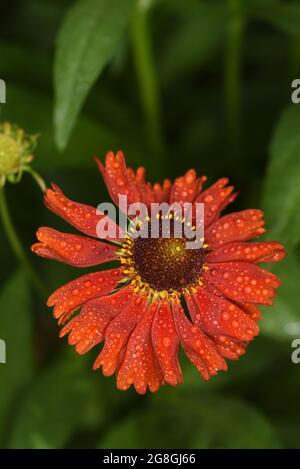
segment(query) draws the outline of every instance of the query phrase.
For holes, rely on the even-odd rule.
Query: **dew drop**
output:
[[[163,340],[163,344],[166,348],[167,347],[171,344],[171,341],[169,337],[165,337]]]

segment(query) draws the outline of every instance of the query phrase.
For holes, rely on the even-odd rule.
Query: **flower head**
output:
[[[146,182],[144,169],[140,168],[135,172],[126,166],[123,154],[108,152],[105,165],[97,162],[114,203],[119,203],[119,195],[127,195],[129,203],[143,203],[148,207],[154,203],[177,203],[181,206],[188,202],[194,207],[198,202],[204,204],[204,241],[198,249],[187,249],[184,237],[175,236],[173,228],[178,217],[173,213],[169,213],[171,230],[170,236],[145,237],[134,236],[130,229],[122,240],[114,238],[103,240],[97,239],[97,225],[104,215],[92,207],[69,200],[56,185],[46,191],[45,205],[85,235],[62,233],[46,226],[37,231],[38,242],[31,249],[40,256],[61,261],[79,267],[86,267],[114,261],[118,264],[116,268],[88,274],[74,280],[56,290],[47,301],[52,308],[54,316],[62,327],[60,337],[68,335],[69,345],[75,345],[78,353],[83,354],[103,341],[103,346],[94,364],[94,369],[101,368],[105,377],[116,373],[118,389],[126,390],[133,384],[138,393],[143,394],[148,388],[154,392],[163,384],[177,385],[182,382],[182,374],[178,358],[179,345],[183,348],[187,356],[206,380],[219,371],[228,369],[225,359],[237,360],[244,352],[248,344],[259,332],[257,322],[261,317],[258,305],[272,305],[276,289],[280,284],[278,277],[258,266],[262,262],[276,262],[285,257],[285,250],[279,242],[250,242],[264,233],[263,211],[252,209],[221,216],[222,210],[237,197],[225,177],[206,189],[201,189],[207,177],[198,177],[193,169],[172,183],[166,179],[162,185]],[[148,227],[153,222],[150,217]]]
[[[27,168],[27,163],[31,162],[33,158],[33,152],[36,142],[37,136],[32,136],[28,135],[20,128],[7,122],[0,124],[0,189],[5,183],[6,178],[11,182],[16,182],[20,180],[23,170]]]

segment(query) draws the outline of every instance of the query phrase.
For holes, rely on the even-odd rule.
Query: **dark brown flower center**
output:
[[[138,238],[134,240],[132,251],[132,259],[135,270],[140,276],[142,281],[148,283],[150,287],[156,290],[172,290],[179,291],[199,281],[203,269],[204,261],[204,249],[186,249],[186,238],[160,238]]]

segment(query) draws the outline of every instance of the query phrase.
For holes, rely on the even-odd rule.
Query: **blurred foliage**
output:
[[[163,388],[155,395],[138,396],[131,390],[125,393],[116,390],[114,381],[90,370],[96,350],[81,358],[58,340],[55,322],[21,270],[1,228],[0,233],[0,338],[7,341],[7,365],[0,364],[0,445],[9,448],[116,447],[263,448],[298,447],[300,410],[298,394],[300,368],[291,363],[292,339],[300,336],[300,312],[298,296],[300,277],[300,211],[300,106],[290,104],[291,81],[300,74],[300,2],[279,0],[140,0],[2,0],[0,7],[0,74],[7,84],[7,103],[1,106],[0,119],[15,122],[30,133],[41,133],[34,163],[47,182],[56,181],[72,198],[96,205],[108,195],[91,159],[95,153],[102,159],[108,149],[123,149],[130,165],[147,167],[150,179],[173,178],[190,167],[214,180],[223,175],[230,176],[241,193],[233,208],[264,207],[270,239],[277,239],[287,244],[289,257],[273,269],[281,278],[283,283],[273,309],[265,308],[261,334],[237,363],[229,363],[230,370],[205,383],[183,356],[185,384],[178,388]],[[26,175],[20,185],[7,187],[8,202],[20,239],[28,252],[37,226],[46,225],[65,228],[65,224],[44,209],[40,192]],[[28,256],[50,291],[82,273],[70,267],[37,259]]]

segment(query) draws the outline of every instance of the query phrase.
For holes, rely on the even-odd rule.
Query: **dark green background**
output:
[[[229,362],[230,370],[205,383],[183,356],[184,384],[176,388],[164,387],[155,395],[138,396],[132,389],[125,393],[116,390],[114,377],[108,379],[90,369],[98,350],[81,357],[57,336],[58,329],[50,311],[35,291],[17,262],[1,227],[0,234],[0,337],[7,341],[7,365],[0,365],[0,446],[17,448],[110,447],[268,448],[299,447],[300,391],[300,365],[291,363],[292,340],[300,336],[300,306],[299,302],[300,262],[299,252],[300,230],[300,105],[291,104],[291,81],[300,76],[300,5],[299,1],[255,0],[202,1],[156,0],[141,14],[133,0],[123,19],[123,0],[114,0],[103,21],[87,42],[92,48],[86,72],[90,90],[81,110],[79,97],[71,92],[71,104],[66,104],[64,86],[68,87],[70,54],[76,54],[77,42],[92,32],[79,24],[66,31],[57,36],[72,1],[0,0],[0,77],[7,83],[7,103],[1,106],[0,119],[16,123],[30,133],[41,132],[33,166],[49,183],[56,182],[73,199],[95,205],[108,199],[106,189],[92,159],[95,154],[102,160],[108,150],[123,149],[129,165],[146,167],[151,181],[173,178],[191,167],[208,176],[210,184],[223,175],[230,177],[240,194],[232,209],[261,208],[265,210],[269,238],[285,242],[289,257],[275,268],[283,282],[274,307],[264,309],[261,333],[238,362]],[[48,225],[68,231],[68,227],[42,205],[42,193],[27,174],[18,186],[6,185],[8,203],[20,238],[49,293],[59,286],[86,271],[33,257],[29,250],[38,226]],[[103,51],[97,49],[104,27],[111,33],[113,46],[109,56],[95,69]],[[56,146],[53,119],[55,105],[58,113],[65,104],[70,106],[63,125],[56,125],[56,140],[63,152]],[[69,140],[66,119],[77,122]],[[86,0],[87,8],[93,8],[104,0]],[[61,48],[62,57],[55,59],[55,44]],[[125,23],[119,31],[116,16]],[[56,91],[53,83],[55,61]]]

